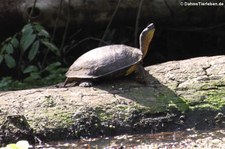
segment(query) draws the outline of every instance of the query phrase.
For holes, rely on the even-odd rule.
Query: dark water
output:
[[[36,145],[35,148],[47,148],[56,149],[54,148],[61,149],[65,148],[86,149],[137,149],[166,148],[215,148],[221,148],[225,143],[225,130],[220,129],[220,130],[216,129],[218,130],[202,131],[189,130],[185,131],[165,132],[150,134],[145,134],[127,135],[123,135],[111,137],[89,138],[82,138],[79,140],[73,140],[53,142],[49,142],[41,145]]]

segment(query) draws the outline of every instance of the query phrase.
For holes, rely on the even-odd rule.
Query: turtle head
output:
[[[141,33],[139,38],[140,46],[140,50],[141,50],[143,54],[143,58],[145,57],[148,51],[148,50],[150,43],[152,40],[154,34],[155,28],[153,23],[149,24]]]

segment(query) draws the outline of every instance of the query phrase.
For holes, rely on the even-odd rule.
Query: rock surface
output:
[[[5,143],[23,138],[28,140],[35,141],[35,138],[56,140],[55,139],[77,138],[81,136],[113,135],[125,132],[134,133],[146,131],[160,131],[183,128],[185,127],[206,128],[218,126],[225,127],[225,119],[224,115],[225,111],[225,56],[215,56],[213,57],[204,57],[196,58],[180,61],[173,61],[147,67],[148,74],[148,85],[139,84],[129,78],[124,78],[112,81],[108,81],[97,84],[92,88],[72,87],[65,88],[47,87],[34,89],[15,91],[0,92],[0,143]]]

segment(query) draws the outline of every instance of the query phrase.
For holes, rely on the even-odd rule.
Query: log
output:
[[[152,22],[166,26],[182,27],[187,26],[204,27],[222,23],[225,13],[222,8],[223,8],[225,0],[216,0],[212,2],[208,0],[204,0],[199,3],[183,2],[183,0],[169,0],[171,1],[159,0],[144,1],[134,0],[84,0],[75,0],[77,1],[69,0],[37,0],[35,7],[34,4],[35,0],[1,0],[0,8],[0,22],[10,24],[15,26],[15,21],[24,23],[29,20],[32,20],[40,23],[48,27],[55,27],[55,23],[59,27],[65,25],[69,15],[70,19],[70,25],[74,27],[93,26],[101,26],[109,23],[111,19],[117,24],[126,23],[134,25],[137,20],[141,22]],[[140,13],[139,17],[137,17],[139,10]]]
[[[156,22],[154,23],[180,27],[180,25],[197,25],[206,26],[214,24],[223,21],[224,14],[225,14],[222,8],[225,1],[217,0],[213,2],[206,0],[200,2],[202,3],[187,2],[183,2],[183,0],[171,0],[169,1],[160,0],[143,1],[142,5],[140,0],[119,0],[115,1],[109,0],[78,0],[74,1],[64,0],[38,0],[35,8],[41,13],[34,14],[33,20],[37,21],[48,26],[55,26],[55,21],[60,3],[61,3],[61,11],[59,14],[59,25],[65,25],[65,21],[69,13],[71,18],[70,21],[73,26],[81,26],[85,25],[90,26],[94,25],[99,26],[99,25],[107,23],[112,19],[114,11],[117,10],[115,15],[115,19],[116,23],[127,22],[131,22],[135,23],[139,9],[140,9],[140,14],[139,19],[143,22]],[[34,0],[26,0],[21,8],[22,12],[30,9],[33,5]],[[217,17],[215,20],[215,14]],[[26,19],[26,16],[23,17]]]
[[[32,142],[37,138],[44,140],[53,140],[77,138],[85,136],[114,135],[124,133],[157,132],[161,131],[176,130],[189,127],[195,127],[196,129],[209,128],[216,126],[225,127],[225,99],[224,101],[225,93],[225,56],[215,56],[213,57],[202,57],[179,61],[173,61],[147,67],[145,68],[149,75],[147,75],[148,85],[142,85],[131,79],[129,77],[111,81],[107,81],[94,85],[94,87],[87,88],[79,87],[57,88],[53,86],[26,90],[0,92],[0,143],[12,142],[12,140],[26,139]]]

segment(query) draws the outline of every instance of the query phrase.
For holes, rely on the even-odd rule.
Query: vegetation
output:
[[[29,145],[28,141],[24,140],[20,140],[22,141],[18,141],[17,143],[13,144],[14,143],[10,144],[9,144],[5,147],[1,147],[0,149],[28,149],[30,145]]]
[[[35,84],[35,86],[45,85],[48,84],[52,84],[63,80],[64,78],[65,69],[61,67],[61,63],[56,60],[60,58],[60,51],[51,41],[50,35],[44,28],[44,27],[39,24],[35,23],[28,23],[23,27],[21,31],[17,33],[13,36],[8,38],[1,44],[0,53],[0,66],[3,71],[1,72],[8,72],[13,75],[3,77],[0,81],[0,89],[3,90],[12,89],[27,88],[33,86],[32,84]]]

